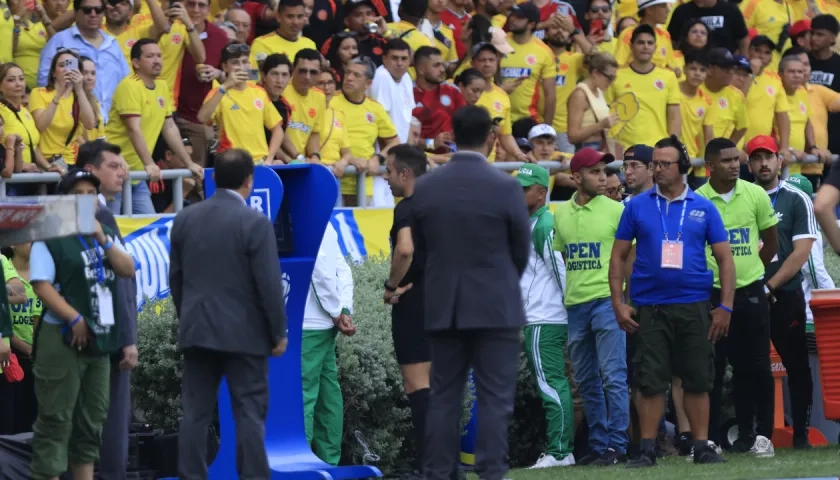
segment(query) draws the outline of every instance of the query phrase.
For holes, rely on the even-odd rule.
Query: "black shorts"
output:
[[[422,295],[417,295],[417,291],[409,295],[403,295],[399,303],[392,307],[392,335],[396,357],[399,365],[403,365],[430,362],[430,348],[424,322]]]

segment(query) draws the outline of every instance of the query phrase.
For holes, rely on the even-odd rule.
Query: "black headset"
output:
[[[689,156],[685,146],[680,140],[677,135],[672,134],[670,138],[672,145],[679,152],[678,165],[679,172],[682,174],[687,174],[691,167],[691,160]]]

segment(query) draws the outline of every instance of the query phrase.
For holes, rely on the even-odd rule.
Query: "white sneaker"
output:
[[[555,467],[571,466],[575,464],[575,460],[573,454],[570,454],[558,461],[553,455],[547,454],[542,454],[537,461],[530,469],[550,468]]]
[[[751,454],[757,457],[766,458],[774,457],[775,453],[774,447],[771,441],[766,437],[758,435],[750,451]]]
[[[722,449],[712,441],[708,440],[708,444],[718,455],[722,454]],[[686,458],[686,461],[690,461],[689,462],[693,461],[694,455],[694,447],[692,447],[689,454]]]

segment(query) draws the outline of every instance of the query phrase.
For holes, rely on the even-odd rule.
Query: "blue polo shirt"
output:
[[[658,186],[633,198],[627,203],[616,232],[616,240],[636,241],[636,257],[631,277],[630,298],[637,305],[657,305],[701,302],[709,299],[713,283],[713,274],[707,266],[705,246],[728,241],[728,235],[718,211],[710,201],[696,194],[687,187],[681,196],[669,201],[659,193]],[[674,241],[677,236],[684,203],[685,209],[681,239],[683,243],[683,269],[661,268],[662,246],[664,239],[663,218],[667,227],[669,240]]]

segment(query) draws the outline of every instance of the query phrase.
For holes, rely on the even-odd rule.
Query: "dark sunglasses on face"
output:
[[[593,6],[588,10],[592,13],[598,13],[600,12],[605,13],[609,13],[610,11],[610,7],[608,6]]]
[[[303,75],[307,75],[314,76],[319,75],[321,71],[318,69],[313,69],[297,68],[296,70],[299,74]]]
[[[97,15],[101,15],[104,13],[105,9],[104,7],[97,7],[83,6],[78,9],[86,15],[91,15],[93,12]]]
[[[246,54],[250,54],[250,48],[247,44],[241,43],[233,43],[225,47],[226,51],[231,54],[239,54],[237,53]]]

